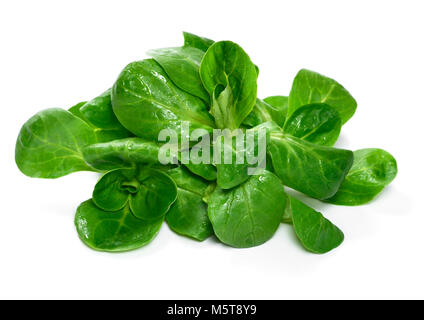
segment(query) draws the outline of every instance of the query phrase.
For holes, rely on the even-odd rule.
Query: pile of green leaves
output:
[[[93,249],[105,251],[127,251],[146,245],[155,237],[165,220],[176,233],[202,241],[214,235],[222,242],[230,246],[242,248],[260,245],[272,237],[281,223],[291,224],[302,245],[313,253],[325,253],[339,246],[344,238],[342,231],[317,211],[284,191],[287,186],[307,196],[337,205],[360,205],[371,202],[397,175],[396,161],[388,152],[378,149],[345,150],[332,147],[338,139],[342,126],[355,114],[357,103],[345,88],[334,80],[308,70],[300,70],[294,80],[289,96],[275,96],[257,99],[257,80],[259,69],[241,47],[230,41],[217,42],[184,32],[184,46],[149,51],[152,58],[131,63],[124,68],[112,88],[90,101],[80,103],[67,110],[54,108],[39,112],[24,124],[17,139],[15,158],[19,168],[27,177],[56,178],[78,171],[95,171],[103,174],[94,189],[92,197],[78,207],[75,218],[77,231],[82,241]],[[261,128],[267,131],[267,168],[258,175],[249,175],[245,164],[180,164],[161,165],[158,159],[160,130],[169,128],[180,132],[182,121],[189,121],[191,130],[203,129],[210,133],[215,128],[257,132]],[[229,149],[236,156],[233,145],[223,145]]]

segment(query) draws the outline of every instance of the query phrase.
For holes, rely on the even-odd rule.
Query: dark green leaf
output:
[[[136,218],[131,213],[128,205],[119,211],[111,212],[104,211],[97,207],[91,199],[84,202],[78,207],[75,218],[75,223],[79,237],[86,245],[95,250],[113,252],[119,252],[133,250],[141,247],[151,242],[158,232],[163,222],[163,218],[155,221],[147,221]]]
[[[252,110],[256,102],[257,84],[257,72],[255,66],[241,47],[234,43],[229,41],[215,42],[208,50],[202,61],[200,68],[200,76],[205,87],[212,99],[211,113],[215,119],[216,126],[221,129],[226,128],[233,129],[238,128],[243,121]]]
[[[280,224],[285,206],[285,201],[286,197],[283,185],[279,179],[273,174],[268,171],[263,174],[253,176],[243,184],[235,188],[229,190],[225,190],[217,187],[209,200],[208,205],[209,217],[214,229],[216,235],[222,242],[231,246],[243,248],[256,246],[265,242],[271,238]]]
[[[391,154],[381,149],[370,148],[368,149],[361,149],[354,152],[354,161],[351,169],[335,195],[325,201],[339,205],[361,205],[369,202],[373,199],[389,184],[393,181],[397,174],[397,165],[396,161]]]
[[[283,131],[286,133],[312,143],[320,145],[331,146],[336,142],[339,136],[342,124],[341,119],[337,111],[333,108],[326,104],[313,104],[309,105],[306,105],[296,110],[286,122]]]
[[[290,196],[290,205],[293,225],[297,236],[304,247],[309,251],[320,254],[327,253],[340,245],[344,239],[344,235],[342,231],[328,220],[320,213],[311,208],[302,202]]]
[[[268,151],[271,157],[274,170],[277,175],[283,180],[284,184],[309,196],[319,199],[325,199],[330,197],[336,193],[349,170],[353,161],[353,154],[351,151],[323,146],[317,145],[283,133],[278,131],[273,131],[270,135],[270,143],[268,147]]]
[[[207,205],[202,200],[203,195],[208,187],[208,183],[200,178],[190,174],[187,170],[181,167],[167,171],[167,174],[173,179],[177,186],[178,194],[177,199],[168,212],[166,217],[168,224],[172,230],[180,234],[202,241],[209,237],[213,234],[213,229],[208,217]]]
[[[334,80],[326,77],[315,72],[304,69],[301,69],[295,77],[289,97],[288,117],[299,108],[305,105],[316,103],[325,103],[336,109],[339,113],[343,124],[347,122],[352,117],[356,110],[357,104],[355,100],[345,88]]]
[[[85,146],[96,142],[96,137],[92,128],[83,121],[66,110],[56,108],[44,110],[38,113],[29,119],[22,127],[17,140],[15,152],[15,161],[20,170],[26,175],[31,177],[46,178],[57,178],[78,171],[94,171],[94,169],[87,165],[83,159],[82,148]]]
[[[191,131],[200,128],[211,131],[214,126],[213,120],[208,113],[206,104],[200,99],[191,95],[175,86],[163,70],[154,60],[149,59],[131,63],[122,71],[112,90],[112,99],[113,109],[120,122],[129,130],[137,136],[150,140],[157,141],[159,132],[164,129],[175,130],[179,135],[181,131],[181,121],[189,121]]]
[[[199,72],[200,64],[204,54],[204,51],[191,47],[176,47],[172,48],[168,48],[152,50],[147,53],[156,60],[165,71],[174,84],[183,90],[202,99],[208,103],[210,99],[209,95],[203,86]]]

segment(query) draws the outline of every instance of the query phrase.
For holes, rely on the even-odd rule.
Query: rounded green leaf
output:
[[[128,205],[118,211],[112,212],[106,212],[97,207],[91,199],[82,203],[78,208],[75,217],[75,224],[79,237],[86,245],[95,250],[113,252],[119,252],[133,250],[141,247],[152,241],[157,234],[163,222],[163,218],[153,221],[142,220],[135,217],[131,213]]]
[[[311,208],[302,202],[292,197],[290,198],[291,208],[292,222],[297,236],[305,248],[309,251],[320,254],[327,253],[340,245],[344,239],[344,235],[342,231],[328,220],[320,213]]]
[[[109,172],[102,176],[95,186],[93,193],[93,202],[100,208],[106,211],[116,211],[123,208],[127,204],[130,194],[137,192],[138,181],[135,180],[135,169],[118,169]]]
[[[132,194],[129,202],[132,213],[138,218],[148,220],[155,220],[164,216],[176,199],[177,195],[177,189],[175,183],[167,174],[152,168],[142,168],[135,178],[139,182],[139,186],[137,192]]]
[[[277,175],[281,178],[285,185],[303,193],[311,197],[319,199],[327,199],[336,193],[353,163],[353,154],[351,151],[313,144],[311,143],[278,131],[273,131],[270,135],[270,142],[268,146],[268,151],[271,157],[274,170]]]
[[[200,98],[206,102],[209,102],[210,98],[208,93],[203,86],[199,72],[200,64],[204,54],[204,51],[191,47],[176,47],[172,48],[167,48],[151,50],[147,53],[156,60],[176,86],[189,93]]]
[[[226,128],[233,129],[238,128],[243,121],[252,110],[256,102],[257,86],[257,70],[249,57],[239,45],[229,41],[217,42],[210,46],[203,58],[200,68],[200,75],[204,86],[213,100],[210,112],[214,117],[217,128]]]
[[[25,123],[21,129],[17,139],[15,151],[15,160],[18,167],[24,174],[31,177],[44,178],[58,178],[77,171],[93,171],[95,170],[85,163],[82,153],[82,147],[96,142],[96,137],[93,129],[86,123],[68,111],[57,108],[52,108],[41,111],[32,117]]]
[[[289,117],[300,107],[314,103],[325,103],[335,108],[339,112],[343,125],[352,117],[356,110],[357,104],[355,100],[344,87],[334,80],[312,71],[303,69],[298,72],[295,78],[290,92],[288,104],[288,115]]]
[[[208,207],[209,217],[214,229],[214,231],[219,240],[226,244],[234,247],[243,248],[256,246],[262,244],[271,238],[276,231],[281,221],[285,205],[286,197],[283,184],[274,174],[266,171],[264,174],[252,176],[244,183],[235,188],[229,190],[225,190],[217,187],[211,196],[208,202]]]
[[[208,187],[208,183],[202,179],[195,176],[182,167],[180,167],[167,171],[167,174],[173,179],[177,186],[178,194],[177,199],[170,209],[166,216],[167,223],[171,229],[177,233],[202,241],[209,237],[213,234],[213,229],[209,220],[207,206],[205,202],[203,202],[202,198]]]
[[[208,112],[206,104],[200,99],[180,89],[170,80],[168,76],[158,63],[151,59],[134,62],[125,67],[119,76],[112,89],[112,100],[113,110],[122,125],[139,137],[154,141],[158,141],[158,136],[161,130],[166,129],[174,130],[180,135],[182,121],[188,121],[190,124],[190,129],[193,130],[200,128],[211,132],[214,125],[213,119]]]
[[[283,131],[286,133],[312,143],[321,145],[330,146],[334,145],[338,138],[341,130],[342,122],[338,112],[332,107],[326,104],[310,104],[299,108],[294,112],[286,122]]]
[[[354,159],[352,167],[335,195],[325,201],[333,204],[354,206],[364,204],[369,202],[373,199],[389,184],[393,181],[397,174],[397,163],[393,156],[385,150],[372,148],[361,149],[354,152]]]

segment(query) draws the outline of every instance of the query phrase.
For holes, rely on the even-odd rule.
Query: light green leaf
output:
[[[198,36],[191,33],[185,32],[183,32],[184,38],[184,46],[187,47],[191,47],[196,48],[203,51],[204,52],[206,52],[210,46],[214,43],[214,41],[207,38],[201,37]]]
[[[354,206],[364,204],[369,202],[373,199],[388,185],[393,181],[397,174],[397,163],[393,156],[389,153],[381,149],[371,148],[367,149],[361,149],[354,152],[354,159],[352,167],[335,195],[329,199],[324,200],[333,204]]]
[[[210,98],[208,93],[205,89],[200,78],[199,70],[201,61],[205,52],[199,49],[187,46],[188,47],[179,47],[158,49],[149,51],[148,54],[154,58],[165,71],[174,84],[183,90],[191,94],[200,98],[206,102],[209,103]]]
[[[339,113],[343,124],[347,122],[352,117],[356,110],[357,104],[355,100],[345,88],[337,82],[320,74],[306,69],[301,69],[295,77],[289,97],[288,108],[288,116],[290,116],[299,108],[305,105],[316,103],[325,103],[336,109]]]
[[[234,43],[229,41],[221,41],[213,44],[208,50],[203,58],[200,68],[200,75],[204,86],[209,93],[212,99],[211,113],[215,119],[216,126],[221,129],[225,128],[234,129],[238,128],[243,121],[252,110],[256,102],[257,84],[257,72],[255,66],[241,47]]]
[[[287,113],[287,109],[283,110],[277,107],[272,106],[272,105],[267,103],[263,100],[257,99],[254,107],[251,113],[244,119],[243,124],[250,127],[254,127],[264,122],[273,121],[282,127],[284,125],[286,113]]]
[[[57,178],[78,171],[96,171],[84,162],[82,152],[82,148],[87,145],[92,144],[96,142],[96,137],[93,129],[80,119],[64,109],[55,108],[42,111],[33,116],[25,123],[21,129],[16,143],[15,154],[15,160],[18,167],[24,174],[31,177],[44,178]]]

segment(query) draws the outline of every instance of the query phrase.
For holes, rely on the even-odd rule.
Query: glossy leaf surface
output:
[[[281,178],[284,184],[311,197],[319,199],[325,199],[330,197],[336,193],[349,170],[353,161],[353,154],[351,151],[316,145],[292,136],[277,131],[273,131],[270,136],[270,142],[268,150],[272,160],[272,164],[276,174]]]
[[[342,122],[338,112],[333,108],[325,104],[312,104],[301,107],[294,112],[285,124],[283,131],[286,133],[312,143],[320,145],[330,146],[334,145],[338,138],[341,130]]]
[[[241,47],[234,43],[229,41],[221,41],[213,44],[208,50],[204,56],[200,68],[200,75],[204,86],[212,99],[212,103],[210,112],[214,117],[217,128],[226,128],[233,129],[238,128],[243,121],[252,110],[256,102],[257,84],[257,72],[255,66]]]
[[[209,220],[207,207],[206,203],[201,200],[208,186],[207,182],[200,178],[195,176],[182,167],[179,167],[166,172],[173,179],[177,186],[178,194],[177,199],[170,209],[166,216],[166,219],[170,228],[177,233],[202,241],[209,237],[213,234],[213,229]]]
[[[326,201],[333,204],[354,206],[355,205],[361,205],[369,202],[373,199],[389,184],[393,181],[397,174],[397,163],[393,156],[389,153],[381,149],[370,148],[368,149],[361,149],[354,152],[354,161],[351,169],[336,194]]]
[[[135,178],[139,184],[137,192],[132,193],[130,200],[130,209],[137,218],[148,220],[154,220],[163,216],[166,214],[171,206],[177,198],[177,189],[175,184],[169,176],[161,171],[149,168],[142,168],[137,174]]]
[[[270,239],[273,235],[281,222],[286,198],[283,185],[279,179],[273,174],[269,172],[263,173],[265,174],[252,176],[246,182],[239,186],[229,190],[225,190],[217,187],[209,199],[208,206],[209,217],[213,226],[215,233],[219,240],[228,245],[241,248],[251,247],[259,245]]]
[[[163,129],[175,130],[180,135],[182,121],[189,121],[191,131],[200,128],[211,131],[214,126],[213,120],[207,111],[207,107],[202,100],[178,88],[169,78],[164,71],[154,60],[149,59],[129,64],[121,73],[113,87],[112,94],[112,99],[113,109],[121,124],[133,133],[139,137],[148,139],[157,142],[159,133]]]
[[[95,170],[85,163],[82,153],[82,147],[96,142],[96,137],[93,129],[80,119],[64,109],[55,108],[42,111],[33,116],[25,123],[21,129],[16,143],[15,154],[15,160],[18,167],[24,174],[31,177],[44,178],[57,178],[78,171],[93,171]]]
[[[97,207],[91,199],[84,202],[78,207],[75,218],[75,224],[79,237],[86,245],[95,250],[113,252],[119,252],[133,250],[141,247],[151,242],[159,231],[163,222],[163,218],[155,221],[147,221],[134,217],[131,212],[128,205],[118,211],[112,212],[106,212]]]
[[[203,50],[187,46],[179,47],[159,49],[149,51],[148,54],[154,58],[160,65],[164,69],[166,73],[176,86],[189,93],[200,98],[208,103],[210,99],[209,95],[203,86],[199,72],[200,64],[204,54]]]
[[[336,109],[339,113],[343,124],[347,122],[352,117],[356,110],[357,104],[355,100],[345,88],[334,80],[312,71],[304,69],[301,69],[295,77],[289,97],[289,101],[288,114],[289,116],[300,107],[314,103],[325,103]]]
[[[112,170],[117,168],[132,167],[136,164],[158,164],[159,162],[158,157],[160,145],[158,143],[139,138],[126,138],[103,143],[93,144],[83,148],[84,160],[91,166],[97,169],[105,171]]]
[[[69,109],[70,112],[79,117],[90,125],[94,130],[96,134],[97,142],[104,142],[128,137],[133,135],[121,125],[113,112],[111,100],[111,91],[110,89],[99,96],[83,104],[79,104]]]
[[[266,146],[269,142],[269,122],[263,124],[247,130],[228,137],[220,136],[216,143],[220,143],[220,148],[221,152],[220,157],[220,163],[215,164],[217,171],[217,185],[224,189],[229,189],[239,185],[249,179],[249,168],[253,169],[258,168],[260,164],[264,170],[265,169],[266,163]],[[259,144],[263,145],[263,158],[259,158]],[[256,158],[257,162],[249,165],[249,159],[253,159]],[[247,135],[252,134],[253,141],[247,141]],[[262,128],[264,131],[262,137],[259,137],[258,133]],[[228,161],[226,161],[226,154],[230,155]],[[237,141],[238,137],[241,144],[239,147]]]

